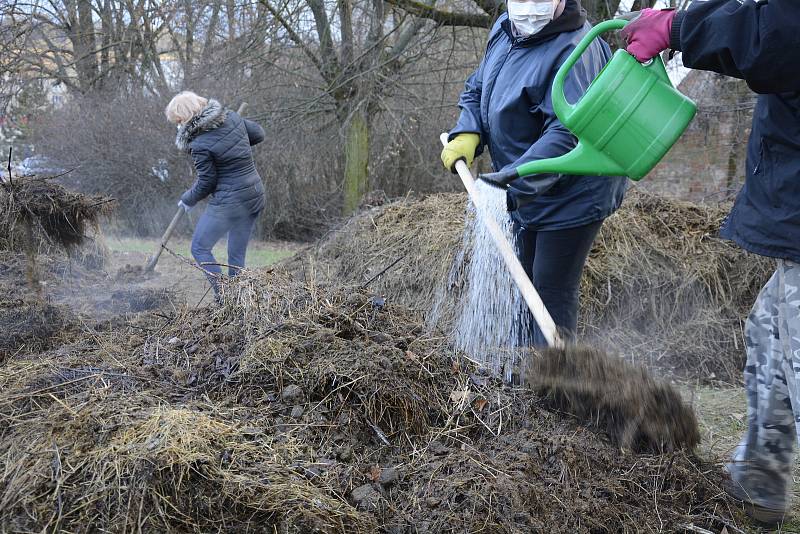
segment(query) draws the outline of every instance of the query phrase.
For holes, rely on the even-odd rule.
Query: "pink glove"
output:
[[[651,59],[664,50],[668,49],[670,44],[670,36],[673,20],[677,12],[673,9],[656,10],[648,8],[642,10],[636,18],[620,31],[627,44],[626,50],[640,62],[644,62]]]

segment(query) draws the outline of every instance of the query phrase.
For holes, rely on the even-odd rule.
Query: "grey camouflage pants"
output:
[[[744,374],[748,405],[748,429],[727,467],[736,488],[753,503],[772,509],[785,509],[789,506],[788,493],[791,476],[794,443],[799,438],[800,404],[800,273],[800,264],[779,259],[777,270],[762,289],[747,320],[745,330],[747,358]]]

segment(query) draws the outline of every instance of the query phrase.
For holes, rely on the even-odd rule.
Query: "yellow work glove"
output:
[[[455,173],[455,163],[460,159],[464,159],[466,163],[470,167],[474,159],[476,150],[480,142],[480,136],[475,133],[461,133],[451,140],[444,148],[441,153],[441,159],[446,169]]]

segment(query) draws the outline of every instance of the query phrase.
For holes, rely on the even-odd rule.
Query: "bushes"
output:
[[[191,162],[175,148],[172,142],[175,130],[165,119],[162,111],[167,103],[154,99],[129,97],[103,98],[95,96],[90,99],[77,98],[44,118],[36,126],[35,140],[38,152],[54,159],[63,166],[75,169],[62,180],[70,187],[86,193],[100,193],[117,199],[117,223],[120,230],[141,235],[152,235],[162,232],[174,213],[177,196],[190,184]]]
[[[82,192],[107,195],[117,199],[117,231],[142,236],[159,235],[170,222],[179,195],[192,184],[193,168],[190,158],[176,149],[173,142],[175,131],[162,114],[168,99],[153,97],[106,97],[94,96],[74,99],[40,119],[34,130],[37,151],[74,170],[63,179],[67,185]],[[264,111],[274,109],[280,97],[269,92],[239,96],[208,92],[233,109],[244,99],[250,104],[247,114],[264,126],[268,137],[254,149],[256,164],[267,190],[267,206],[257,230],[258,237],[303,240],[319,236],[340,217],[342,202],[341,179],[342,174],[341,133],[335,121],[319,124],[315,115],[293,120]],[[399,197],[411,190],[417,192],[447,191],[458,185],[439,169],[437,135],[453,121],[434,117],[423,120],[423,111],[395,111],[393,123],[382,123],[376,119],[371,137],[370,189],[383,191],[380,196]],[[187,234],[192,225],[181,225],[177,232]]]

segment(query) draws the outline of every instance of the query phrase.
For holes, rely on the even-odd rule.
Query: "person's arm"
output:
[[[451,140],[461,133],[474,133],[481,136],[481,141],[476,152],[476,155],[480,153],[482,147],[485,143],[481,115],[481,101],[483,78],[483,60],[478,68],[466,79],[464,90],[460,96],[458,105],[461,110],[456,126],[449,132],[448,140]]]
[[[181,196],[181,201],[188,206],[193,208],[198,202],[214,192],[217,184],[217,173],[212,154],[206,149],[192,149],[191,154],[197,174],[197,178],[192,187]]]
[[[558,157],[565,154],[574,148],[577,143],[577,139],[559,120],[555,115],[549,97],[547,103],[543,102],[539,109],[541,113],[545,115],[545,122],[541,136],[529,148],[521,157],[503,169],[515,168],[525,163],[538,160]],[[560,175],[551,174],[536,174],[518,178],[511,182],[509,187],[523,192],[527,191],[542,194],[555,185]]]
[[[572,50],[568,49],[552,69],[543,101],[530,112],[541,114],[543,125],[541,135],[517,160],[508,165],[504,169],[513,169],[527,162],[563,156],[577,145],[577,139],[559,120],[553,108],[551,87],[555,73]],[[603,44],[601,50],[590,48],[591,52],[585,52],[572,68],[564,83],[564,93],[568,102],[576,102],[582,96],[594,77],[594,73],[599,69],[597,63],[601,66],[605,61],[595,55],[607,52],[607,45]],[[509,184],[511,189],[518,189],[522,192],[535,190],[535,194],[542,194],[557,183],[558,174],[536,174],[518,178]]]
[[[248,134],[249,142],[251,146],[261,143],[265,137],[265,133],[262,127],[258,124],[253,121],[243,118],[244,123]]]
[[[448,143],[441,152],[441,158],[445,167],[455,173],[455,162],[463,159],[470,167],[475,157],[482,153],[483,147],[487,142],[483,130],[481,115],[481,101],[485,56],[477,69],[469,76],[465,83],[465,88],[459,99],[459,105],[461,112],[457,124],[448,134]]]
[[[628,44],[627,50],[641,61],[648,59],[668,48],[682,52],[683,65],[691,68],[711,71],[745,80],[752,89],[759,93],[775,93],[800,91],[800,27],[800,3],[796,0],[708,0],[694,2],[688,10],[682,11],[644,9],[621,31]]]
[[[800,3],[796,0],[773,0],[758,2],[751,0],[712,0],[705,2],[695,2],[689,10],[677,13],[672,25],[671,46],[675,49],[683,52],[683,62],[687,67],[712,71],[744,79],[753,90],[760,93],[770,93],[800,91]]]

